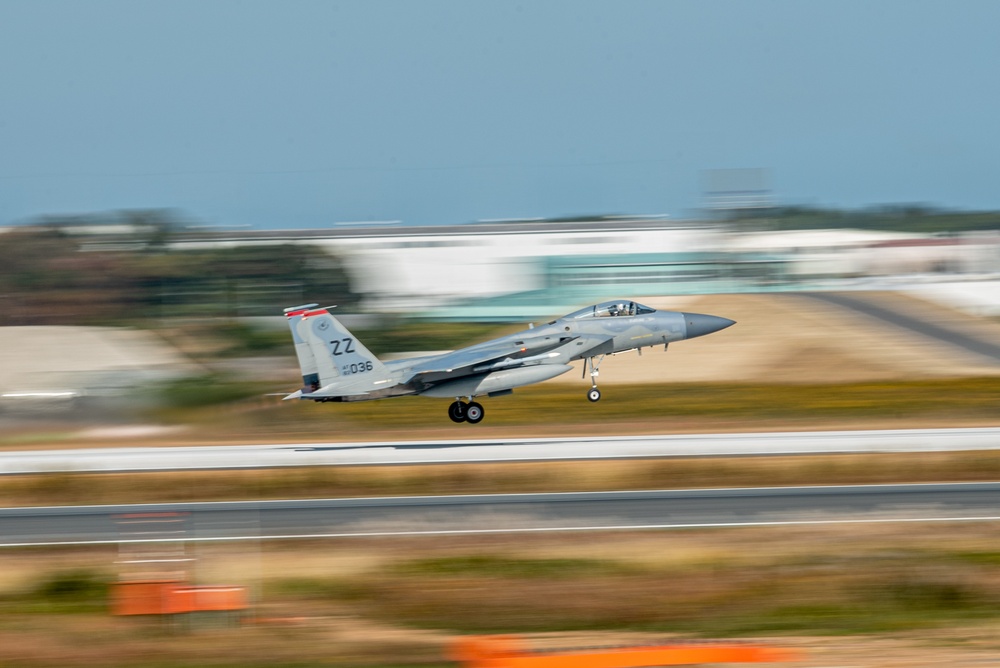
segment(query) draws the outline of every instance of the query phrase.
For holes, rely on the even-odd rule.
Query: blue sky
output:
[[[608,213],[666,213],[683,217],[701,205],[704,170],[766,167],[779,202],[855,208],[874,204],[924,202],[959,209],[1000,209],[1000,1],[927,2],[919,0],[574,2],[153,0],[0,0],[0,226],[36,216],[133,208],[174,208],[205,224],[319,228],[338,221],[399,220],[412,224],[461,223],[478,219]]]

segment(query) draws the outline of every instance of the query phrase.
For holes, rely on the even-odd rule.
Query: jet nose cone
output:
[[[736,323],[733,320],[726,318],[710,315],[690,313],[683,313],[686,325],[686,338],[693,338],[710,334],[722,330]]]

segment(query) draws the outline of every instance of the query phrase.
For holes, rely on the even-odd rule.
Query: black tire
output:
[[[474,402],[470,402],[466,409],[466,420],[471,424],[476,424],[482,421],[484,417],[484,410],[481,404]]]
[[[460,401],[456,401],[449,405],[448,412],[448,416],[453,422],[460,423],[467,420],[467,405]]]
[[[601,393],[599,389],[593,386],[588,392],[587,397],[590,402],[595,402],[599,401],[601,397]]]

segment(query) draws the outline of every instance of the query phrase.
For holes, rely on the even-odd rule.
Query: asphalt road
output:
[[[970,428],[962,429],[942,429],[706,434],[544,439],[474,440],[277,444],[232,446],[162,447],[119,447],[61,450],[0,451],[0,475],[58,472],[110,472],[272,468],[306,466],[330,466],[413,465],[418,464],[719,456],[770,455],[796,455],[875,452],[890,453],[1000,449],[1000,428]]]
[[[641,529],[867,522],[1000,521],[1000,483],[846,486],[546,494],[404,497],[136,505],[57,507],[0,509],[0,546],[141,542],[252,540],[361,536]]]

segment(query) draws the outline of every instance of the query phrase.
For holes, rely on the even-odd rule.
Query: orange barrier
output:
[[[125,581],[114,583],[112,590],[112,614],[117,615],[155,615],[178,614],[196,612],[229,612],[245,610],[248,606],[245,587],[217,586],[193,586],[179,580],[147,580],[145,581]]]
[[[670,645],[594,648],[574,650],[531,651],[517,638],[508,636],[460,637],[452,647],[452,658],[465,664],[465,668],[631,668],[712,663],[739,663],[789,661],[801,658],[798,653],[781,649],[733,643],[687,643]]]
[[[169,595],[168,609],[171,614],[176,614],[194,612],[230,612],[244,610],[248,607],[245,588],[232,586],[185,586],[173,589]]]
[[[111,591],[111,601],[112,615],[158,615],[169,614],[170,592],[175,588],[184,584],[181,580],[159,580],[127,581],[113,583]]]

